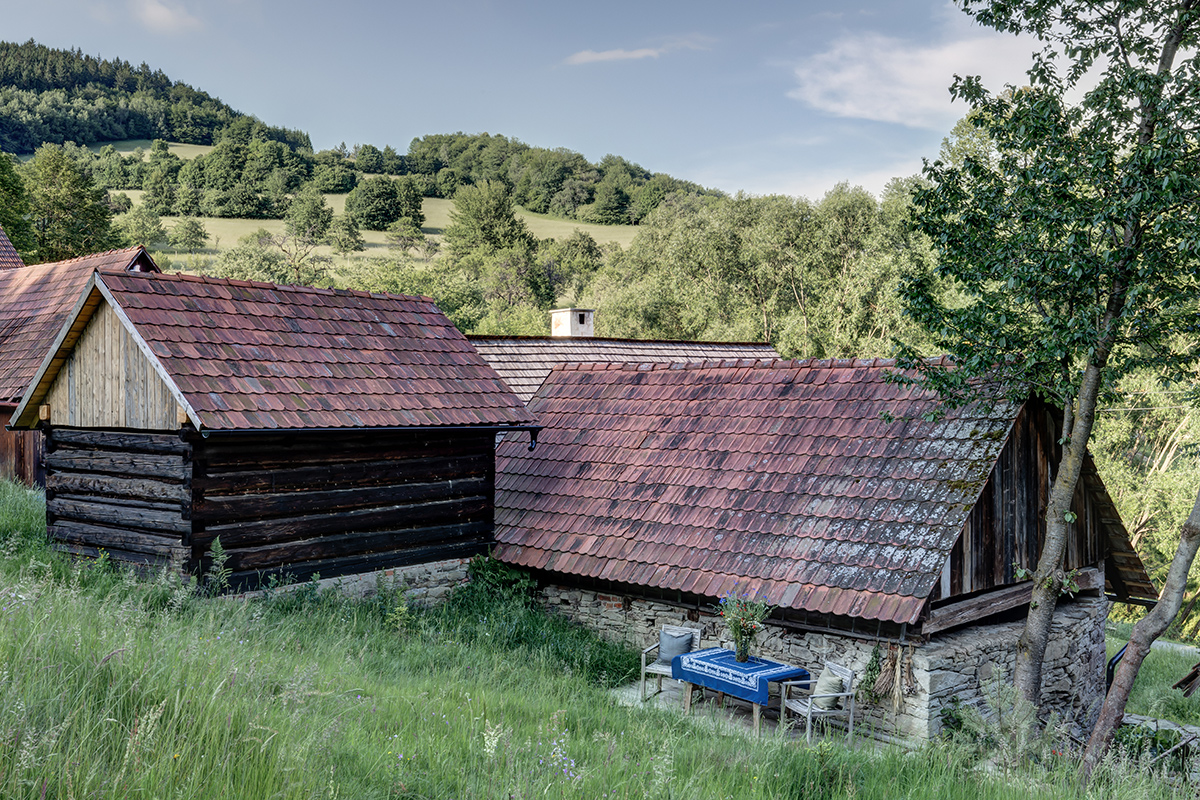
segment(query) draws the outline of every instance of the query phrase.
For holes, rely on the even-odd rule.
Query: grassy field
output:
[[[0,482],[0,732],[0,796],[8,798],[126,797],[425,798],[863,798],[1057,800],[1090,797],[1181,797],[1156,776],[1117,761],[1087,792],[1080,788],[1070,759],[1050,759],[1001,773],[980,769],[978,757],[966,748],[939,742],[917,751],[844,747],[835,739],[810,748],[788,739],[717,732],[674,711],[622,706],[607,687],[629,677],[637,654],[605,643],[518,600],[497,581],[460,591],[437,611],[408,608],[402,592],[384,585],[372,599],[354,601],[310,587],[243,600],[207,600],[168,575],[142,581],[100,562],[70,562],[45,547],[41,494]]]
[[[144,153],[144,158],[147,158],[154,141],[147,139],[133,139],[94,144],[86,147],[89,150],[98,154],[105,146],[112,145],[119,154],[127,156],[133,153],[136,149],[141,148]],[[169,151],[184,160],[189,160],[200,155],[205,155],[214,148],[210,145],[200,145],[177,143],[168,143]]]
[[[635,226],[610,226],[590,224],[538,214],[518,208],[517,215],[524,220],[533,234],[539,238],[565,239],[578,229],[591,235],[597,242],[602,244],[611,242],[627,248],[639,228]],[[423,210],[426,216],[426,221],[424,229],[426,233],[440,234],[449,223],[449,213],[453,206],[453,201],[439,198],[426,198],[423,203]]]
[[[1188,673],[1200,658],[1190,653],[1165,648],[1152,650],[1143,663],[1127,704],[1127,712],[1166,719],[1185,724],[1200,725],[1200,693],[1186,699],[1181,691],[1170,688]],[[1107,643],[1108,657],[1112,657],[1128,640],[1127,634],[1114,636],[1110,634]]]

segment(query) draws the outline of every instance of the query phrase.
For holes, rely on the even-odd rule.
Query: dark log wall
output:
[[[1035,568],[1045,533],[1044,514],[1053,477],[1052,468],[1059,460],[1059,423],[1050,408],[1032,399],[1024,407],[950,557],[948,589],[944,580],[931,596],[933,602],[1019,582],[1014,564],[1031,571]],[[1099,513],[1089,492],[1085,490],[1086,481],[1081,479],[1072,508],[1078,520],[1069,526],[1065,565],[1068,570],[1100,565],[1105,559],[1106,546]]]
[[[494,434],[488,431],[411,432],[214,435],[208,439],[194,438],[191,559],[193,570],[206,571],[212,543],[219,536],[235,588],[253,587],[273,576],[303,581],[315,573],[325,578],[484,553],[493,538]]]
[[[0,406],[0,479],[11,480],[31,486],[45,486],[45,472],[43,460],[43,434],[39,431],[4,431],[4,426],[8,424],[15,407],[7,406]]]
[[[46,482],[48,531],[56,548],[79,556],[98,557],[103,550],[111,559],[145,568],[185,567],[189,552],[190,471],[191,446],[176,435],[52,428],[46,436]]]

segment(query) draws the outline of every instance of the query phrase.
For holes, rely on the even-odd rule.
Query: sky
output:
[[[339,0],[0,0],[0,37],[150,65],[272,125],[305,130],[317,149],[367,142],[405,152],[413,137],[458,131],[509,135],[534,146],[568,148],[595,162],[612,152],[644,167],[729,192],[780,193],[817,200],[841,180],[878,194],[889,179],[919,173],[923,158],[933,159],[965,105],[951,102],[949,86],[955,74],[981,75],[989,89],[1022,83],[1035,44],[981,28],[952,4],[938,0],[789,0],[651,0],[607,2],[451,0],[432,2]]]

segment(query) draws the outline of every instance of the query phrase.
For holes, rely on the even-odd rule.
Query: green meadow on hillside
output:
[[[154,140],[146,139],[131,139],[87,145],[87,149],[97,154],[106,146],[113,146],[116,151],[123,156],[131,155],[136,149],[141,148],[147,159]],[[206,155],[214,148],[210,145],[202,145],[179,143],[169,143],[169,151],[183,160],[189,160],[200,155]]]
[[[540,239],[565,239],[578,230],[588,233],[600,244],[614,243],[627,248],[639,228],[631,225],[598,225],[534,213],[518,207],[517,213],[526,223],[533,234]],[[273,233],[283,231],[282,220],[266,220],[200,217],[212,239],[206,254],[212,257],[236,245],[239,239],[262,227]],[[422,205],[426,218],[423,232],[438,239],[449,222],[453,201],[441,198],[425,198]],[[152,144],[150,140],[140,139],[101,143],[88,146],[89,151],[97,152],[111,144],[121,155],[129,155],[140,147],[147,155]],[[384,255],[388,253],[384,232],[363,230],[362,234],[367,244],[367,251],[349,256],[355,258]],[[170,143],[169,151],[186,160],[211,152],[212,146]],[[325,199],[336,215],[344,213],[346,194],[326,194]],[[138,190],[116,190],[128,195],[135,204],[141,203],[142,192]],[[329,256],[333,253],[327,246],[317,250],[319,254]],[[164,226],[170,227],[176,218],[164,217]]]

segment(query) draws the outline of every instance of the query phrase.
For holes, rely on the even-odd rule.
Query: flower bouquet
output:
[[[749,649],[757,633],[763,629],[763,622],[774,608],[764,601],[748,594],[741,595],[730,593],[719,600],[718,613],[723,619],[735,646],[735,659],[739,662],[749,661]]]

